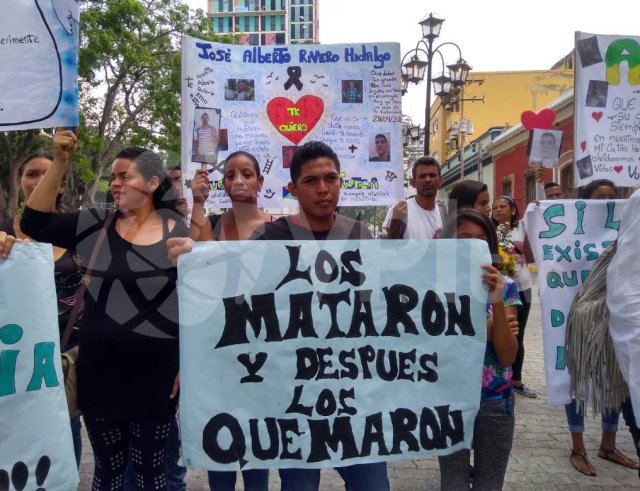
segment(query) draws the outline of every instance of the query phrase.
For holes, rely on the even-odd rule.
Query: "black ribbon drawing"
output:
[[[297,66],[291,66],[287,68],[287,74],[289,75],[289,79],[284,83],[284,89],[287,90],[293,85],[299,90],[302,90],[303,84],[300,79],[302,72],[301,67]]]

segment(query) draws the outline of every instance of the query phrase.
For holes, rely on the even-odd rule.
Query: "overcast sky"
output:
[[[512,0],[458,1],[430,0],[319,0],[320,42],[325,44],[363,42],[400,42],[402,54],[415,47],[421,36],[419,21],[431,11],[446,20],[442,28],[440,41],[452,41],[460,46],[463,56],[475,71],[497,71],[547,69],[573,48],[575,30],[601,34],[640,35],[639,9],[637,0],[537,0],[527,3]],[[425,91],[423,83],[418,86],[411,85],[409,93],[403,99],[403,112],[408,113],[415,121],[423,121]],[[442,50],[447,63],[454,62],[457,55],[455,48],[449,47]],[[192,7],[206,9],[207,0],[187,0]]]

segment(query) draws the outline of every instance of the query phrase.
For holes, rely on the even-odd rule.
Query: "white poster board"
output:
[[[79,125],[78,104],[77,63],[79,6],[75,0],[12,0],[3,4],[3,10],[0,16],[0,131],[57,127],[75,127]]]
[[[342,188],[340,206],[390,205],[403,198],[403,162],[401,126],[400,56],[398,43],[326,45],[281,45],[255,46],[219,44],[184,36],[182,43],[182,164],[186,185],[201,165],[203,152],[193,151],[198,144],[194,134],[203,136],[207,148],[217,147],[217,162],[208,162],[211,184],[208,206],[229,207],[230,202],[223,189],[222,170],[225,157],[235,150],[247,151],[257,158],[266,180],[258,201],[262,207],[296,207],[297,203],[285,188],[290,179],[289,164],[296,147],[310,140],[320,140],[333,148],[341,163]],[[202,114],[216,111],[221,115],[219,132],[208,131],[211,125],[202,121]]]
[[[584,185],[595,179],[609,179],[617,185],[634,187],[640,183],[640,92],[640,37],[592,34],[576,31],[575,104],[575,179],[576,187]]]
[[[474,418],[480,401],[482,367],[486,344],[487,291],[481,282],[481,263],[491,262],[485,242],[468,240],[404,241],[335,241],[317,242],[270,241],[197,243],[192,252],[181,257],[179,267],[181,379],[180,414],[184,460],[189,467],[223,470],[291,467],[314,468],[442,455],[471,445]]]
[[[57,307],[53,271],[53,254],[50,244],[29,243],[15,245],[8,259],[0,261],[0,489],[32,489],[41,488],[50,491],[76,491],[79,480],[74,453],[60,359]]]
[[[626,204],[626,200],[556,200],[540,202],[540,207],[530,203],[525,214],[525,226],[538,269],[538,281],[540,298],[547,396],[549,405],[567,404],[571,401],[568,372],[565,363],[565,339],[567,318],[572,302],[601,252],[617,238],[620,217]]]

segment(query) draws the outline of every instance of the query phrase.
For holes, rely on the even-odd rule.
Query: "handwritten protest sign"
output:
[[[607,201],[601,200],[560,200],[541,202],[540,206],[529,205],[525,215],[525,226],[539,272],[539,291],[541,303],[545,368],[548,404],[554,405],[570,403],[569,375],[565,365],[565,337],[567,316],[574,298],[601,252],[617,238],[620,216],[626,204],[624,200]]]
[[[53,257],[51,245],[30,243],[15,245],[8,259],[0,261],[0,489],[45,489],[49,491],[70,491],[76,489],[79,481],[74,454],[60,361],[58,320],[53,271]]]
[[[485,243],[478,241],[336,241],[316,242],[266,241],[198,244],[179,263],[181,362],[181,421],[183,452],[187,466],[212,469],[299,467],[312,468],[438,455],[470,447],[474,420],[480,400],[482,365],[486,342],[486,291],[481,283],[481,263],[491,262]]]
[[[37,128],[78,126],[77,65],[78,30],[78,4],[72,0],[12,0],[10,8],[4,9],[0,19],[0,131]]]
[[[244,150],[256,156],[266,180],[258,202],[264,206],[298,206],[286,189],[291,159],[296,147],[310,140],[320,140],[331,146],[340,158],[343,183],[340,205],[393,204],[403,197],[403,161],[401,136],[400,52],[397,43],[326,45],[245,46],[220,44],[184,37],[182,43],[182,164],[189,179],[204,161],[211,173],[210,205],[229,206],[229,199],[223,192],[222,167],[226,155],[237,150]],[[219,129],[210,123],[215,113],[221,116]]]
[[[595,179],[609,178],[618,186],[636,186],[640,181],[640,100],[638,93],[640,86],[640,37],[589,34],[577,31],[576,36],[575,133],[576,186],[581,186]]]

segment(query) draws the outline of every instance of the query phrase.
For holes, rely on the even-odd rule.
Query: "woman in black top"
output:
[[[242,151],[237,151],[230,154],[226,159],[223,171],[224,189],[232,202],[232,208],[221,215],[205,216],[204,204],[208,196],[210,185],[207,170],[198,170],[191,184],[194,201],[192,216],[192,226],[198,229],[197,240],[201,241],[216,240],[247,240],[260,225],[271,221],[272,217],[258,208],[257,201],[265,177],[261,176],[258,160],[252,154]],[[236,489],[236,479],[237,475],[235,471],[208,471],[208,479],[211,491],[232,491]],[[245,491],[267,491],[269,474],[267,469],[242,470]],[[183,239],[172,239],[168,244],[168,252],[173,261],[177,261],[176,247],[171,248],[169,244],[175,244],[180,251],[188,243],[190,248],[190,241]]]
[[[139,489],[166,490],[164,459],[166,440],[175,411],[178,367],[178,307],[175,286],[177,272],[167,259],[165,242],[170,237],[188,235],[186,225],[174,208],[177,203],[174,188],[163,172],[161,159],[154,153],[141,148],[129,148],[120,152],[113,163],[110,189],[117,209],[114,214],[92,209],[63,214],[55,213],[55,195],[75,149],[76,137],[71,131],[61,131],[54,136],[54,161],[28,202],[21,223],[22,229],[32,237],[77,252],[85,269],[103,227],[106,233],[90,273],[81,328],[78,368],[78,397],[94,452],[95,462],[93,490],[121,489],[125,465],[130,455]]]
[[[70,314],[75,302],[81,279],[79,268],[71,251],[54,246],[53,250],[54,260],[54,274],[58,307],[58,322],[61,338],[68,323]],[[52,163],[53,157],[52,153],[40,151],[27,156],[18,166],[16,178],[24,203],[30,198],[31,194],[42,178]],[[0,222],[0,231],[22,240],[31,239],[20,228],[21,212]],[[76,461],[79,466],[82,450],[81,423],[79,414],[71,418],[71,425]],[[67,345],[60,347],[63,351],[77,345],[77,326],[82,314],[80,310]],[[56,211],[62,211],[61,200],[66,184],[63,180],[56,196]]]

